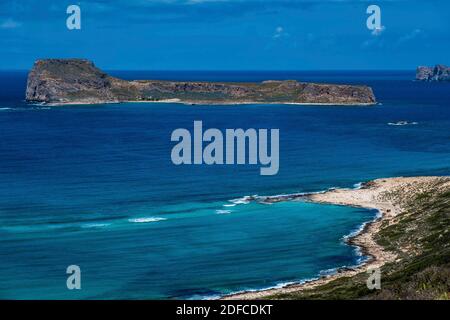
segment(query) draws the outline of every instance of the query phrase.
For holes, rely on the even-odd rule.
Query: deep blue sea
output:
[[[244,201],[247,195],[271,195],[319,191],[334,187],[351,187],[359,182],[381,177],[423,175],[448,175],[450,171],[450,83],[414,83],[414,72],[141,72],[113,71],[113,75],[128,79],[149,79],[232,81],[258,81],[270,79],[295,79],[305,81],[366,84],[372,86],[380,104],[372,107],[254,105],[230,106],[198,106],[150,103],[55,107],[28,105],[23,101],[26,82],[26,71],[0,72],[0,299],[118,299],[205,298],[242,290],[259,289],[312,278],[341,266],[355,265],[363,259],[354,248],[344,244],[343,238],[374,217],[376,212],[362,209],[297,202],[286,202],[268,205]],[[190,166],[174,166],[169,156],[174,143],[170,141],[171,132],[178,127],[192,130],[194,120],[202,120],[204,128],[280,128],[280,170],[276,176],[261,176],[256,165]],[[68,290],[66,269],[70,264],[81,267],[81,290]],[[409,121],[409,125],[388,125],[399,121]]]

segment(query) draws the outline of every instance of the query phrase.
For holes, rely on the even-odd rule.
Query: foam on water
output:
[[[357,190],[362,188],[363,183],[361,182],[359,182],[355,184],[354,183],[353,188]]]
[[[347,241],[352,238],[360,234],[365,228],[369,222],[365,222],[358,227],[358,228],[346,235],[342,237],[343,242],[344,241]]]
[[[88,224],[82,225],[82,228],[87,228],[85,229],[94,228],[100,228],[105,227],[111,225],[108,223],[90,223],[92,224]]]
[[[129,222],[136,223],[146,223],[162,221],[167,220],[166,218],[156,217],[144,217],[140,218],[136,218],[128,219]]]
[[[419,123],[417,122],[413,122],[403,121],[399,121],[397,122],[389,122],[388,125],[393,126],[401,126],[412,125],[416,125]]]
[[[241,204],[247,204],[251,202],[254,198],[259,197],[256,195],[252,196],[244,196],[240,198],[230,200],[228,201],[236,205]]]
[[[228,214],[232,212],[232,210],[216,210],[216,213],[219,214]]]

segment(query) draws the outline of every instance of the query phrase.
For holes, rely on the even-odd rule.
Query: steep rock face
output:
[[[28,77],[26,96],[27,101],[58,104],[93,103],[132,101],[161,101],[173,99],[183,102],[197,104],[246,103],[252,102],[261,103],[302,103],[351,104],[372,104],[376,102],[372,89],[366,86],[324,84],[304,83],[291,80],[283,81],[265,81],[261,83],[230,83],[208,82],[188,82],[151,80],[127,81],[112,77],[95,67],[93,63],[87,60],[77,59],[49,59],[36,61]]]
[[[111,93],[111,80],[109,76],[95,67],[93,63],[87,60],[77,59],[64,60],[64,59],[37,60],[28,76],[26,94],[26,100],[31,101],[53,103],[67,103],[75,101],[94,101],[106,101],[115,100]]]
[[[436,65],[435,67],[431,67],[421,66],[418,67],[416,73],[416,80],[423,81],[450,81],[450,68],[444,65]]]

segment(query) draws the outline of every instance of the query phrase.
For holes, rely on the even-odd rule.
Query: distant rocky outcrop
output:
[[[421,66],[418,67],[416,73],[416,80],[423,81],[450,81],[450,68],[444,65],[437,65],[433,67]]]
[[[134,101],[176,101],[195,104],[228,104],[251,103],[294,103],[317,104],[374,104],[376,100],[371,88],[367,86],[304,83],[291,80],[283,81],[265,81],[261,83],[182,82],[177,81],[144,80],[128,81],[112,77],[95,67],[91,61],[80,59],[47,59],[36,61],[28,77],[26,93],[26,100],[32,102],[39,102],[53,104],[83,104],[117,102]]]

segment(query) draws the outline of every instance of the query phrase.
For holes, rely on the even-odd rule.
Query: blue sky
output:
[[[315,70],[356,69],[414,69],[417,65],[450,64],[450,1],[442,0],[415,1],[311,0],[137,0],[93,0],[89,1],[61,0],[0,0],[0,69],[29,69],[37,58],[55,58],[80,57],[93,60],[99,67],[106,69],[177,70]],[[366,8],[371,4],[378,4],[381,9],[382,32],[375,34],[366,27]],[[82,30],[67,30],[66,25],[66,9],[71,3],[81,7]]]

